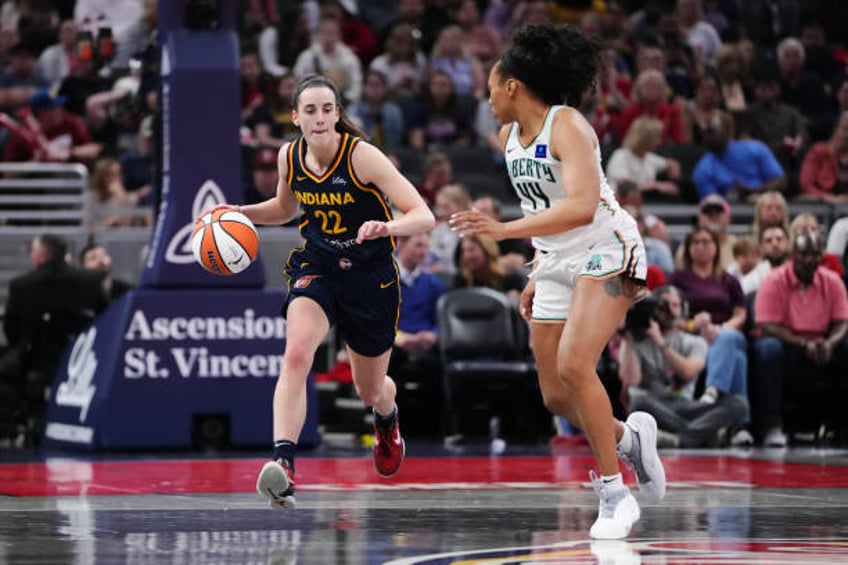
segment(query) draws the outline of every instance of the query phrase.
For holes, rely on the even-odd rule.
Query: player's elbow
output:
[[[423,231],[429,231],[434,229],[436,225],[436,220],[434,214],[428,208],[424,221],[424,226]]]
[[[434,214],[426,204],[422,204],[422,205],[414,207],[405,214],[409,219],[410,223],[408,224],[411,228],[414,224],[415,232],[421,232],[430,231],[435,228],[436,222]]]
[[[590,225],[594,220],[596,207],[596,203],[586,202],[580,202],[575,211],[575,221],[579,226]]]

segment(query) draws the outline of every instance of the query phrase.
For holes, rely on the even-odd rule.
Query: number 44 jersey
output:
[[[562,180],[561,161],[551,156],[550,145],[551,132],[554,116],[566,106],[552,106],[549,110],[540,133],[528,146],[523,146],[519,138],[517,123],[512,124],[505,148],[505,159],[509,176],[520,201],[521,208],[525,216],[531,216],[544,211],[567,198]],[[595,148],[596,163],[600,180],[600,196],[592,223],[565,232],[531,238],[536,249],[546,252],[558,251],[567,254],[576,253],[596,245],[618,239],[617,232],[635,230],[635,220],[619,206],[602,170],[600,150],[597,144]]]

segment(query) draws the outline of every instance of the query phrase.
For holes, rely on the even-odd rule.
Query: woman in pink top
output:
[[[844,112],[836,124],[829,140],[817,143],[812,147],[803,160],[800,174],[801,196],[807,198],[833,203],[843,203],[848,202],[848,112]]]

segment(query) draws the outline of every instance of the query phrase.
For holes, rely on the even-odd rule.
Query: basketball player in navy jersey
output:
[[[524,217],[504,224],[475,209],[455,214],[449,222],[461,234],[482,234],[498,240],[531,237],[537,252],[533,272],[520,298],[521,314],[529,320],[541,391],[547,408],[584,430],[594,453],[601,476],[590,473],[600,500],[599,515],[589,532],[593,538],[614,539],[626,537],[641,514],[638,504],[623,481],[615,454],[633,465],[641,490],[657,501],[665,495],[665,473],[656,449],[656,423],[648,413],[634,412],[624,424],[614,419],[606,392],[596,373],[597,361],[631,304],[643,291],[647,265],[643,244],[632,216],[620,208],[603,174],[598,140],[592,128],[577,109],[562,104],[577,104],[586,88],[593,87],[599,64],[597,46],[573,27],[542,25],[523,27],[489,74],[490,104],[502,127],[500,137],[511,182],[521,202]]]
[[[282,225],[300,213],[299,227],[306,244],[290,253],[285,268],[289,291],[284,313],[287,319],[286,349],[273,400],[274,440],[273,458],[261,468],[257,483],[257,492],[269,498],[272,508],[294,507],[294,460],[296,444],[307,414],[306,382],[316,351],[334,324],[347,345],[356,391],[366,404],[373,407],[375,432],[374,461],[378,473],[386,477],[398,472],[406,448],[399,432],[395,383],[386,375],[399,314],[400,293],[399,274],[393,257],[394,237],[428,231],[434,227],[435,218],[416,190],[379,149],[367,142],[344,114],[337,85],[323,76],[310,76],[301,81],[293,94],[293,122],[302,130],[300,138],[280,148],[278,162],[280,180],[276,196],[261,203],[236,207],[256,224]],[[404,215],[394,219],[389,203]]]

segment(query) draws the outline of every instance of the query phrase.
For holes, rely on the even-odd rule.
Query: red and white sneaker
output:
[[[271,508],[284,509],[296,508],[296,501],[294,496],[295,486],[294,473],[282,459],[277,461],[269,461],[262,467],[257,480],[256,488],[258,493],[268,498]]]
[[[404,458],[405,452],[405,443],[400,434],[398,418],[396,414],[394,425],[388,430],[382,429],[375,423],[374,427],[375,433],[375,441],[373,453],[375,467],[378,473],[384,477],[389,477],[395,474],[398,470]]]

